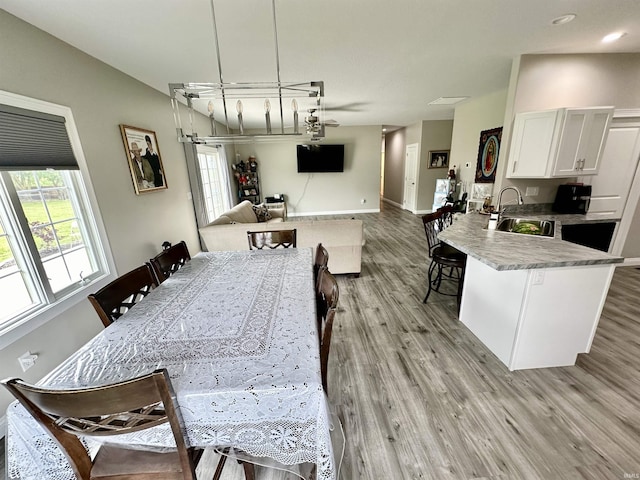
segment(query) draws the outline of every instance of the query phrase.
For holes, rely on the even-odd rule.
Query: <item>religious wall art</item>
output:
[[[482,131],[480,135],[475,182],[480,183],[494,183],[495,179],[498,157],[503,127]]]

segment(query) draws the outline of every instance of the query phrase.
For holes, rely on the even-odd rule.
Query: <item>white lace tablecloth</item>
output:
[[[186,427],[188,440],[192,446],[236,447],[251,455],[273,459],[285,465],[316,463],[318,479],[335,479],[336,469],[331,445],[328,407],[321,383],[318,340],[316,328],[311,249],[282,249],[269,251],[219,252],[201,253],[128,312],[84,346],[39,383],[54,388],[84,387],[121,381],[161,368],[168,369]],[[15,403],[8,408],[8,460],[10,477],[23,479],[73,479],[74,475],[60,450],[19,404]],[[167,424],[156,428],[127,435],[126,442],[132,445],[169,447],[174,442]]]

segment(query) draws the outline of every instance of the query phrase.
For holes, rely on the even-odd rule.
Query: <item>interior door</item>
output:
[[[601,167],[597,176],[584,178],[585,183],[590,183],[592,187],[592,195],[589,210],[589,214],[597,214],[622,216],[640,156],[640,120],[632,121],[628,119],[614,119],[611,126],[601,161]]]
[[[417,179],[418,155],[419,145],[415,143],[406,146],[405,163],[405,178],[404,185],[403,208],[412,212],[415,213],[417,208]]]

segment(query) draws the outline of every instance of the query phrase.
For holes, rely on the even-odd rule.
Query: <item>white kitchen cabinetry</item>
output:
[[[507,174],[507,178],[543,178],[570,177],[597,174],[614,109],[613,107],[592,107],[588,108],[566,108],[535,112],[517,113],[514,125]]]

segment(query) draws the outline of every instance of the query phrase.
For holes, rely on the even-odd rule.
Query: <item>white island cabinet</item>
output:
[[[460,315],[460,321],[477,337],[511,370],[574,365],[578,354],[589,352],[614,269],[613,265],[593,265],[539,269],[498,271],[473,258],[468,258]]]
[[[439,234],[439,239],[467,254],[467,259],[459,319],[487,348],[511,370],[575,365],[578,353],[589,353],[616,264],[622,262],[623,258],[597,250],[561,240],[562,219],[571,220],[571,215],[544,216],[537,219],[555,220],[555,238],[546,238],[486,229],[486,217],[470,213],[459,217],[452,225]],[[583,215],[579,223],[605,221],[601,218]]]

